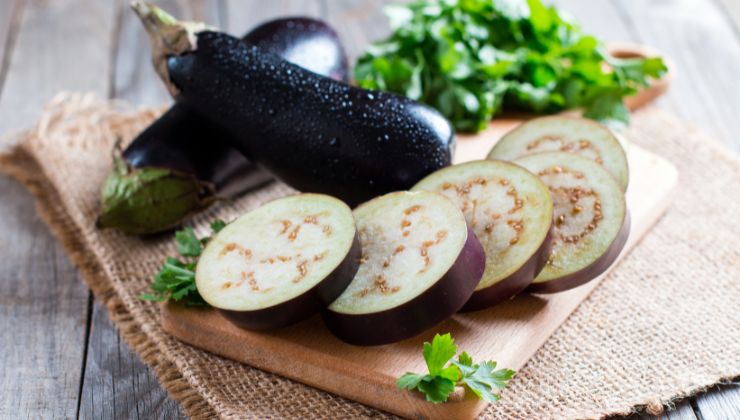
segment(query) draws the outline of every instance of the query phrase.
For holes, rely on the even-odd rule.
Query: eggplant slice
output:
[[[353,210],[363,251],[358,272],[348,287],[322,314],[329,329],[342,340],[357,345],[377,345],[395,342],[415,335],[439,323],[459,310],[471,296],[483,273],[485,266],[485,256],[482,246],[468,227],[461,211],[449,199],[434,193],[421,191],[389,193],[365,203]]]
[[[570,153],[560,152],[548,152],[526,156],[514,161],[540,177],[550,190],[554,204],[554,231],[552,249],[548,263],[529,288],[531,292],[549,293],[562,291],[579,286],[595,278],[604,271],[615,261],[625,244],[629,233],[629,218],[623,193],[614,179],[602,166],[588,159]]]
[[[553,204],[548,188],[536,175],[513,163],[489,160],[470,162],[442,169],[430,175],[418,183],[413,189],[436,192],[446,196],[462,210],[468,223],[481,243],[486,253],[486,268],[482,278],[474,293],[464,307],[464,311],[483,309],[509,299],[524,290],[542,269],[548,259],[550,248],[550,235],[553,217]]]
[[[603,166],[618,182],[622,190],[626,192],[629,176],[628,165],[626,155],[619,141],[609,129],[598,123],[588,119],[576,117],[555,116],[535,118],[522,124],[502,137],[488,155],[488,159],[498,159],[511,161],[523,156],[543,152],[559,151],[573,153],[592,160]]]
[[[196,269],[196,284],[198,291],[207,303],[221,310],[224,316],[242,328],[260,330],[282,327],[308,317],[337,298],[353,278],[359,266],[360,249],[359,240],[350,208],[341,201],[330,196],[315,194],[299,194],[273,201],[240,217],[211,238],[201,256]]]

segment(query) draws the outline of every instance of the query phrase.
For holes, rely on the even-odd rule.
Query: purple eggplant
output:
[[[332,194],[353,206],[387,192],[408,189],[428,174],[451,163],[454,147],[454,132],[448,121],[434,109],[400,96],[384,92],[361,89],[306,70],[262,49],[247,46],[232,36],[190,23],[179,22],[154,6],[134,2],[134,7],[150,35],[155,67],[177,101],[191,106],[231,133],[234,147],[267,169],[279,179],[300,191]]]
[[[178,225],[187,216],[208,206],[218,197],[231,197],[262,185],[272,179],[269,174],[251,162],[232,146],[234,142],[231,135],[219,125],[212,122],[184,103],[177,103],[135,138],[120,157],[116,157],[113,171],[105,182],[102,192],[102,211],[98,220],[98,227],[114,227],[131,234],[148,234],[163,231]],[[257,27],[242,38],[243,43],[275,54],[310,71],[346,82],[348,75],[346,54],[335,31],[324,22],[304,17],[293,17],[270,21]]]

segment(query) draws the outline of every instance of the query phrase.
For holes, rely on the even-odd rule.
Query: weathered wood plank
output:
[[[604,1],[598,2],[578,0],[555,0],[554,3],[563,11],[572,16],[578,21],[585,32],[593,35],[606,42],[632,42],[636,41],[635,36],[622,19],[617,8],[612,3]]]
[[[730,25],[735,31],[738,36],[740,36],[740,3],[736,0],[714,0],[720,11],[724,14]]]
[[[17,25],[21,22],[19,22],[23,4],[21,0],[11,0],[0,3],[0,89],[1,87],[6,65],[9,61],[9,56],[7,61],[6,59],[6,51],[10,43],[12,43],[13,37],[17,30]]]
[[[275,0],[255,2],[247,2],[235,0],[226,0],[224,10],[225,19],[222,23],[222,28],[235,35],[241,37],[255,26],[265,21],[279,17],[294,16],[299,16],[320,17],[325,14],[325,10],[324,3],[319,0]]]
[[[698,420],[688,399],[686,399],[675,405],[675,407],[667,411],[662,416],[654,416],[646,414],[641,414],[629,418],[635,418],[641,420]]]
[[[703,420],[717,420],[740,419],[740,384],[730,385],[714,387],[706,393],[695,397],[697,409],[700,415]]]
[[[32,198],[18,185],[6,177],[0,177],[0,225],[4,238],[0,245],[5,277],[0,286],[0,318],[4,326],[0,331],[0,372],[0,418],[70,418],[76,416],[83,360],[89,293],[57,242],[36,215]],[[0,99],[0,132],[29,125],[40,112],[41,105],[63,87],[89,90],[105,96],[107,89],[108,68],[106,59],[110,46],[109,28],[113,25],[106,1],[63,0],[52,2],[28,1],[16,21],[3,28],[17,28],[12,47],[5,50],[8,57],[4,60],[7,70]],[[3,144],[7,145],[12,138],[7,136]]]
[[[180,405],[170,398],[158,382],[154,374],[120,337],[117,330],[110,320],[104,307],[97,302],[93,308],[87,358],[80,403],[80,416],[84,418],[185,418]],[[119,1],[117,22],[119,23],[116,33],[117,42],[112,64],[113,71],[111,96],[139,105],[160,105],[171,100],[150,64],[149,54],[149,43],[139,21],[129,9],[127,1]],[[160,1],[158,5],[179,18],[205,21],[215,25],[220,24],[220,9],[218,3]]]
[[[633,29],[639,41],[659,49],[674,60],[677,70],[677,76],[664,101],[669,108],[688,122],[699,127],[740,153],[740,122],[735,113],[740,107],[740,91],[737,87],[737,70],[740,66],[740,43],[733,28],[728,25],[728,21],[714,3],[698,0],[655,1],[626,0],[615,3],[629,27]]]
[[[344,44],[351,67],[355,63],[357,58],[371,42],[380,40],[390,34],[390,28],[383,10],[383,5],[394,2],[390,0],[374,1],[362,0],[339,1],[328,1],[325,19],[337,30]]]
[[[34,0],[28,2],[22,16],[21,24],[11,56],[0,104],[0,134],[12,129],[20,129],[32,124],[40,114],[44,103],[61,90],[93,91],[104,97],[108,92],[109,56],[111,49],[111,29],[113,25],[114,10],[112,0],[99,1],[85,0],[62,0],[50,2]],[[7,145],[8,138],[0,141],[0,146]]]
[[[35,213],[33,199],[19,184],[7,177],[0,175],[0,228],[3,238],[0,242],[0,251],[3,276],[0,284],[0,373],[0,418],[73,418],[76,414],[87,317],[88,292],[61,247]]]
[[[129,347],[122,339],[108,318],[106,309],[97,301],[93,310],[85,373],[81,398],[80,417],[86,419],[148,419],[152,418],[171,419],[184,418],[179,403],[171,399],[160,385],[153,373]]]

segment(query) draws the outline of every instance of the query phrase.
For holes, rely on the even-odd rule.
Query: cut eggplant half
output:
[[[623,193],[613,178],[603,167],[590,160],[570,153],[560,152],[547,152],[523,157],[514,161],[540,177],[550,190],[554,204],[554,229],[552,249],[548,262],[529,288],[531,292],[550,293],[571,289],[592,280],[607,269],[616,260],[625,244],[630,230],[629,218]]]
[[[555,116],[534,119],[522,124],[502,137],[488,155],[488,159],[498,159],[511,161],[523,156],[543,152],[559,151],[573,153],[599,163],[618,181],[622,191],[626,191],[629,177],[628,165],[626,155],[619,141],[609,129],[598,123],[588,119],[576,117]]]
[[[196,284],[198,291],[205,301],[222,312],[225,317],[242,328],[256,330],[278,328],[307,318],[335,300],[352,280],[358,268],[361,249],[351,210],[341,201],[329,196],[317,194],[299,194],[270,202],[238,218],[210,239],[199,260],[196,270]]]
[[[543,268],[548,259],[550,247],[550,235],[553,217],[553,203],[547,186],[535,175],[520,166],[508,162],[490,160],[464,163],[439,170],[420,181],[413,189],[436,192],[446,196],[462,210],[468,223],[481,243],[486,253],[486,263],[485,272],[473,295],[463,308],[464,311],[484,309],[511,298],[526,288]]]
[[[329,329],[342,340],[356,345],[377,345],[395,342],[414,336],[444,320],[459,310],[471,296],[483,273],[485,266],[485,256],[482,246],[468,227],[461,211],[447,198],[430,191],[390,193],[367,202],[353,210],[363,250],[358,272],[346,290],[322,313]]]

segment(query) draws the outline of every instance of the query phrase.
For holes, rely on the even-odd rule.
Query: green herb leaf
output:
[[[417,386],[418,390],[425,394],[427,400],[434,403],[441,403],[446,402],[449,396],[455,389],[455,382],[449,379],[437,376],[433,377],[429,376],[420,381]]]
[[[195,281],[195,271],[197,260],[203,249],[203,244],[207,243],[210,237],[198,239],[192,228],[188,227],[175,233],[176,247],[178,252],[186,260],[182,260],[172,257],[167,257],[160,271],[156,274],[150,287],[153,293],[145,293],[139,296],[143,300],[161,302],[169,300],[176,301],[184,301],[187,306],[208,306],[198,292]],[[226,223],[221,220],[216,220],[209,224],[214,234],[218,232],[225,227]]]
[[[451,360],[457,351],[457,347],[454,343],[450,333],[442,335],[436,334],[431,343],[425,342],[423,346],[423,355],[430,374],[406,373],[397,379],[397,387],[401,389],[417,390],[425,395],[428,401],[436,403],[446,402],[456,386],[464,386],[484,401],[494,402],[500,398],[495,392],[504,388],[515,372],[508,369],[495,370],[496,362],[490,361],[479,364],[474,364],[472,359],[466,352],[462,352],[456,360]]]
[[[201,242],[197,237],[191,227],[186,228],[176,232],[175,235],[176,244],[178,253],[187,257],[198,257],[201,253],[203,248]]]
[[[436,334],[431,343],[425,342],[423,346],[423,356],[426,362],[429,372],[433,377],[439,374],[447,363],[457,352],[457,346],[455,345],[450,333],[446,334],[442,335]]]
[[[481,399],[490,402],[494,402],[498,401],[500,397],[495,393],[497,390],[504,389],[508,381],[512,378],[515,373],[513,370],[505,369],[494,371],[496,364],[495,362],[484,362],[479,365],[472,365],[475,369],[468,374],[462,377],[462,382]]]
[[[226,225],[226,224],[223,220],[217,219],[210,224],[210,226],[214,234],[220,232]]]
[[[598,40],[582,31],[578,25],[566,19],[553,7],[545,5],[541,0],[465,0],[456,1],[416,0],[402,6],[386,7],[393,31],[391,36],[368,47],[355,66],[355,77],[361,87],[392,91],[436,107],[460,131],[478,131],[486,127],[490,119],[503,110],[521,110],[542,113],[550,113],[573,108],[584,108],[585,116],[609,123],[628,123],[629,114],[622,100],[661,76],[668,70],[660,57],[622,59],[610,56]]]
[[[400,389],[413,389],[417,387],[420,381],[430,375],[422,375],[411,373],[407,373],[398,378],[397,383],[397,387]]]

